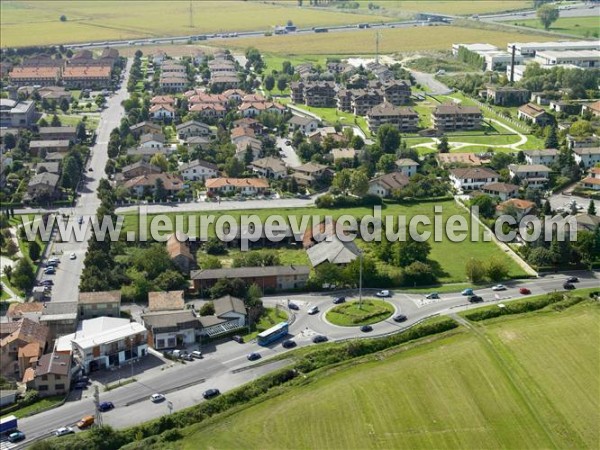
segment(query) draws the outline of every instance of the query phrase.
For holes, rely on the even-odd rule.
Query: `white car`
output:
[[[69,434],[74,433],[74,431],[72,427],[61,427],[54,431],[54,434],[57,436],[63,436]]]
[[[158,403],[163,401],[166,399],[164,395],[159,393],[155,393],[150,396],[150,400],[155,403]]]
[[[389,290],[384,290],[377,292],[375,295],[378,297],[382,298],[387,297],[391,297],[391,294]]]
[[[70,259],[72,260],[76,259],[76,255],[75,253],[71,253],[70,255]]]
[[[507,289],[507,287],[501,284],[499,284],[492,287],[493,292],[494,291],[503,291]]]
[[[318,306],[315,306],[311,308],[306,312],[310,315],[318,314],[319,310]]]

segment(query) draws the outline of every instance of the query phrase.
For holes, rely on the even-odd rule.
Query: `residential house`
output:
[[[336,131],[334,127],[329,126],[325,127],[319,128],[315,131],[311,133],[307,136],[309,141],[312,142],[322,144],[327,138],[331,139],[334,143],[339,144],[343,143],[346,139],[342,133]]]
[[[589,176],[583,179],[580,184],[581,188],[591,190],[600,190],[600,168],[592,168],[589,172]]]
[[[250,165],[254,173],[266,178],[273,179],[281,179],[287,177],[287,169],[284,163],[280,158],[272,157],[268,157],[259,159],[253,161]]]
[[[481,167],[472,167],[468,168],[461,168],[451,169],[450,172],[449,177],[452,184],[458,191],[477,190],[490,183],[495,183],[499,181],[499,175],[493,170]]]
[[[581,114],[585,114],[589,112],[592,116],[599,117],[600,117],[600,100],[595,102],[582,105],[582,109]]]
[[[417,168],[418,168],[420,164],[411,159],[407,158],[402,158],[397,160],[395,164],[397,168],[396,170],[408,177],[414,176],[417,172]]]
[[[481,128],[481,124],[483,117],[479,108],[475,106],[464,106],[457,104],[443,104],[436,107],[432,114],[432,118],[433,128],[439,131],[474,130]]]
[[[120,290],[112,290],[114,291],[79,292],[78,307],[80,320],[97,318],[102,316],[115,317],[120,317],[121,298],[121,294]]]
[[[153,105],[168,105],[173,107],[174,108],[176,107],[177,101],[173,96],[167,95],[159,95],[151,98],[150,103],[151,107]]]
[[[26,369],[22,381],[26,384],[27,388],[36,390],[41,398],[51,396],[66,395],[70,390],[72,372],[71,367],[71,355],[54,352],[42,355],[35,365]]]
[[[166,243],[166,250],[171,260],[183,274],[189,274],[190,270],[195,267],[196,263],[194,256],[190,250],[189,241],[189,237],[183,232],[178,231],[169,236]]]
[[[137,140],[141,135],[146,134],[158,134],[162,133],[162,126],[149,122],[143,121],[129,127],[132,134]]]
[[[446,167],[450,165],[457,165],[480,166],[482,163],[481,158],[473,153],[452,152],[454,153],[437,153],[436,158],[438,162],[441,167]]]
[[[146,329],[140,324],[124,318],[108,317],[99,317],[92,319],[80,321],[79,329],[74,333],[60,337],[57,341],[57,351],[66,352],[69,348],[72,350],[74,362],[80,366],[85,373],[123,365],[146,355],[148,351],[148,334]]]
[[[168,73],[162,73],[159,82],[160,87],[163,91],[168,92],[183,92],[186,88],[188,84],[188,79],[184,76],[177,76],[171,75],[172,71]]]
[[[199,147],[202,149],[207,149],[209,148],[211,143],[211,139],[206,137],[197,136],[193,136],[188,138],[186,142],[184,144],[188,146],[189,147]]]
[[[76,330],[78,321],[78,303],[70,301],[53,301],[51,302],[45,302],[41,317],[39,317],[39,323],[45,325],[48,329],[48,340],[49,346],[54,345],[55,339],[59,336],[72,333]],[[70,353],[70,347],[68,351]]]
[[[64,87],[54,86],[48,86],[37,89],[37,93],[40,95],[41,99],[52,100],[59,104],[63,99],[70,102],[72,97],[71,92],[64,89]]]
[[[537,105],[530,103],[528,103],[518,108],[518,119],[543,126],[551,124],[554,122],[554,118],[551,114],[547,113],[545,109]]]
[[[546,186],[549,181],[549,174],[551,170],[544,165],[538,164],[525,165],[511,164],[508,167],[511,178],[520,180],[520,183],[526,183],[528,187],[539,188]]]
[[[239,278],[248,285],[256,284],[262,288],[264,292],[288,290],[303,288],[306,284],[310,271],[309,267],[303,266],[290,265],[285,266],[246,267],[236,268],[208,269],[204,270],[192,271],[191,276],[196,290],[202,294],[211,287],[218,281],[222,279],[234,279]]]
[[[352,95],[350,108],[352,113],[359,116],[365,116],[370,110],[383,102],[383,93],[379,90],[355,90]]]
[[[216,164],[197,159],[183,164],[179,166],[179,172],[182,178],[186,181],[199,181],[204,182],[210,178],[216,178],[218,174],[218,168]]]
[[[173,106],[166,104],[155,104],[150,107],[149,111],[150,115],[153,120],[172,120],[175,118],[176,112]]]
[[[290,132],[294,132],[300,130],[303,134],[307,135],[317,130],[319,122],[316,118],[293,115],[288,122],[289,130]]]
[[[575,216],[577,223],[577,231],[586,231],[595,232],[600,224],[600,217],[596,215],[591,215],[587,213],[582,213]]]
[[[211,316],[200,316],[199,320],[202,326],[201,330],[201,334],[212,338],[246,327],[247,313],[244,303],[241,299],[228,295],[212,301],[216,312]]]
[[[16,66],[9,72],[8,77],[10,84],[14,86],[48,86],[57,85],[61,75],[61,67],[32,67]]]
[[[600,139],[597,135],[587,136],[573,136],[568,133],[566,137],[568,148],[571,149],[589,147],[600,147]]]
[[[402,132],[411,132],[417,130],[418,126],[419,116],[413,109],[406,107],[397,107],[390,103],[382,103],[370,109],[367,113],[367,123],[372,133],[376,133],[380,126],[386,124],[390,124]]]
[[[382,87],[384,98],[385,101],[391,104],[396,106],[403,105],[409,103],[411,94],[411,87],[406,81],[402,80],[393,80],[384,84]]]
[[[184,295],[184,290],[180,290],[176,291],[148,292],[148,309],[150,312],[165,311],[170,311],[174,310],[179,311],[183,310],[185,306]]]
[[[600,163],[600,147],[587,147],[585,148],[573,148],[573,155],[576,163],[582,165],[586,168],[592,167]]]
[[[89,66],[88,65],[75,67],[67,66],[62,73],[62,80],[65,87],[79,89],[89,88],[100,89],[105,89],[110,88],[112,68],[110,65],[106,66]]]
[[[332,177],[332,174],[328,167],[325,165],[310,162],[293,168],[294,173],[292,175],[300,186],[312,186],[316,183],[323,177]]]
[[[409,179],[407,175],[399,172],[393,172],[376,177],[369,181],[369,188],[368,193],[382,197],[390,197],[395,191],[400,190],[409,184]]]
[[[196,103],[189,106],[189,111],[194,113],[198,113],[199,116],[208,119],[217,119],[224,118],[228,110],[223,106],[219,104],[213,103]]]
[[[4,378],[21,380],[26,369],[36,364],[39,358],[45,351],[47,344],[47,339],[48,329],[44,326],[28,318],[24,318],[16,322],[4,322],[0,328],[0,373]]]
[[[145,134],[140,137],[140,146],[144,148],[149,148],[160,149],[165,146],[165,136],[162,134]]]
[[[550,109],[558,113],[564,113],[568,115],[579,115],[582,109],[582,105],[579,103],[575,103],[568,101],[559,100],[555,100],[550,102]]]
[[[545,150],[540,150],[524,151],[525,159],[526,163],[530,165],[540,165],[552,166],[557,160],[559,152],[555,149],[543,149]]]
[[[256,102],[243,102],[238,108],[238,112],[244,117],[255,117],[263,113],[270,113],[281,114],[285,111],[285,107],[277,103],[264,101],[258,101]]]
[[[496,182],[494,183],[490,183],[482,186],[481,190],[486,194],[498,197],[503,201],[507,200],[516,196],[519,190],[519,186],[513,184],[501,182]]]
[[[354,161],[355,158],[360,158],[362,154],[362,150],[357,150],[353,148],[335,148],[331,150],[330,155],[331,159],[334,163],[343,160],[347,160]]]
[[[486,98],[492,103],[496,105],[507,106],[519,106],[528,102],[530,95],[529,89],[518,88],[511,86],[488,86],[486,92]]]
[[[360,255],[360,251],[353,241],[345,242],[341,240],[334,234],[333,238],[329,240],[326,239],[314,245],[307,249],[307,254],[313,268],[316,267],[325,262],[340,266],[344,266],[352,262]]]
[[[56,152],[64,153],[68,152],[71,142],[68,140],[32,140],[29,144],[29,150],[31,155],[35,157],[43,157],[43,155]]]
[[[204,181],[209,195],[239,194],[246,195],[255,195],[265,193],[269,188],[269,183],[266,179],[258,178],[215,178]]]
[[[40,141],[64,141],[75,142],[77,139],[77,132],[75,126],[62,126],[58,127],[40,127],[38,132],[40,137]]]
[[[140,146],[128,149],[127,151],[127,155],[137,157],[135,156],[140,156],[143,160],[148,161],[156,154],[162,154],[167,157],[176,151],[176,148],[169,145],[170,146],[166,146],[157,148],[153,147],[146,147]]]
[[[535,203],[531,201],[516,198],[512,198],[503,202],[496,206],[496,215],[509,214],[514,214],[517,221],[519,221],[526,215],[533,212],[535,208]]]
[[[34,175],[29,182],[27,188],[27,199],[38,200],[51,200],[55,198],[60,194],[57,189],[60,176],[57,174],[48,172],[45,172]]]
[[[139,197],[145,196],[147,192],[155,193],[154,192],[159,179],[162,182],[163,188],[168,196],[176,194],[184,188],[184,182],[182,178],[177,175],[162,173],[151,173],[153,174],[142,175],[126,180],[123,184],[124,187],[132,191],[133,194]]]
[[[211,137],[213,133],[209,126],[201,122],[191,120],[176,126],[177,136],[184,141],[191,137]]]
[[[36,118],[35,107],[35,101],[21,101],[4,98],[0,99],[0,127],[26,128],[33,124]]]
[[[196,336],[201,326],[198,319],[192,310],[184,310],[182,311],[166,311],[146,313],[141,316],[142,323],[148,332],[148,342],[155,350],[162,350],[192,344],[196,342]]]
[[[248,152],[251,151],[251,161],[255,160],[262,152],[262,142],[258,139],[246,136],[243,136],[236,140],[235,144],[236,146],[236,158],[242,161],[246,160]]]
[[[162,172],[162,169],[159,167],[142,160],[134,163],[123,167],[121,173],[123,179],[131,179],[140,176],[152,174],[157,174]]]
[[[251,118],[244,118],[236,120],[232,124],[232,129],[241,128],[248,128],[254,131],[255,135],[261,134],[263,130],[263,126],[258,120]]]

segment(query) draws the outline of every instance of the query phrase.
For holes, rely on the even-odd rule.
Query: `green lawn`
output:
[[[499,449],[598,448],[600,412],[600,327],[600,304],[585,302],[560,312],[548,310],[486,322],[467,329],[463,327],[439,337],[405,345],[378,355],[351,361],[341,366],[316,373],[278,396],[184,430],[183,449],[241,448],[250,449],[308,448],[315,449]],[[297,432],[300,423],[303,432]]]
[[[357,301],[350,302],[338,305],[327,312],[326,319],[333,324],[341,326],[357,326],[374,324],[382,321],[390,317],[394,311],[393,305],[383,300],[367,299],[363,299],[362,305]]]
[[[38,411],[44,409],[48,408],[61,402],[64,398],[64,396],[53,396],[40,399],[36,402],[30,405],[17,410],[8,414],[3,414],[2,417],[9,415],[13,415],[18,418],[22,418],[30,414]]]
[[[446,238],[445,232],[440,236],[440,243],[430,239],[431,247],[430,259],[439,264],[439,280],[444,283],[455,282],[465,282],[465,276],[464,263],[470,258],[486,260],[492,257],[496,257],[504,261],[509,268],[511,278],[526,275],[521,268],[492,242],[484,242],[480,239],[471,243],[470,238],[462,242],[452,242]],[[358,218],[373,214],[373,209],[365,207],[327,210],[312,207],[290,208],[250,210],[219,211],[218,216],[228,214],[239,223],[241,214],[256,215],[263,221],[271,215],[281,215],[286,221],[293,215],[299,225],[303,216],[320,216],[320,221],[324,220],[325,216],[330,215],[335,219],[346,213]],[[382,211],[382,217],[391,216],[396,224],[398,216],[405,216],[408,224],[414,215],[428,216],[433,224],[434,203],[423,203],[413,205],[388,204]],[[467,212],[460,208],[452,200],[434,204],[443,207],[442,221],[455,214],[467,217]],[[131,231],[138,232],[139,226],[139,217],[135,214],[125,214],[124,232]],[[205,213],[186,213],[180,223],[187,225],[189,219],[185,216],[196,216],[196,223],[200,222],[200,217],[210,215]],[[171,227],[165,233],[171,232],[175,224],[175,212],[163,215],[170,219]],[[419,228],[426,231],[433,231],[433,225],[427,225]],[[180,230],[197,237],[199,232],[193,232],[185,228]],[[208,236],[214,236],[214,226],[208,226]],[[147,223],[152,223],[153,217],[149,215]],[[312,218],[307,225],[312,224]],[[367,245],[368,250],[373,245]],[[480,236],[484,233],[480,230]]]
[[[368,137],[370,133],[365,117],[359,116],[333,108],[323,108],[311,107],[304,105],[294,105],[301,109],[306,110],[321,117],[324,121],[330,125],[334,125],[338,122],[344,125],[358,125]]]
[[[597,37],[600,29],[600,19],[596,16],[591,16],[587,17],[568,17],[560,18],[552,24],[549,30],[553,32],[571,34],[586,37]],[[539,20],[520,20],[516,22],[516,24],[543,30],[543,26]]]
[[[267,251],[276,253],[283,265],[309,265],[309,260],[306,251],[300,246],[268,249]],[[224,267],[231,267],[234,257],[242,251],[238,249],[230,249],[227,254],[218,256],[219,259]]]
[[[283,310],[278,308],[265,308],[265,312],[256,325],[252,331],[244,335],[243,336],[245,342],[255,339],[260,332],[264,331],[281,322],[287,321],[288,317],[287,313]]]

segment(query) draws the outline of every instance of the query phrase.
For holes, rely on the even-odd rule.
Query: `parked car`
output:
[[[570,282],[566,282],[563,284],[563,288],[566,290],[571,290],[575,289],[575,285]]]
[[[232,340],[234,340],[236,342],[241,344],[244,343],[243,337],[239,335],[234,335],[233,337],[232,335]]]
[[[575,283],[580,281],[579,280],[578,277],[574,276],[572,276],[567,279],[567,282],[571,283]]]
[[[40,285],[47,286],[53,286],[54,284],[52,280],[48,279],[47,279],[40,282]]]
[[[401,314],[394,316],[393,319],[396,322],[403,322],[407,320],[407,316],[403,314]]]
[[[374,328],[370,325],[364,325],[360,327],[360,331],[363,332],[371,332],[373,329]]]
[[[77,426],[79,429],[83,429],[88,427],[94,424],[94,420],[95,422],[94,416],[90,415],[86,416],[84,416],[81,420],[77,422]]]
[[[208,400],[219,395],[220,395],[220,391],[217,389],[216,389],[212,388],[214,389],[209,389],[203,392],[203,398]]]
[[[381,290],[375,294],[376,296],[382,298],[391,297],[391,292],[388,290]]]
[[[54,275],[56,273],[56,269],[53,267],[46,267],[44,270],[44,274],[47,275]]]
[[[503,291],[507,289],[506,286],[502,285],[503,284],[499,284],[492,287],[493,292],[494,291]]]
[[[345,302],[346,300],[346,298],[342,296],[343,297],[339,297],[335,298],[334,297],[333,304],[340,304]]]
[[[260,359],[261,357],[260,353],[256,352],[253,352],[247,355],[247,359],[250,361],[254,361]]]
[[[166,398],[163,394],[157,393],[150,395],[150,400],[154,403],[158,403],[164,401]]]
[[[74,433],[74,431],[72,427],[61,427],[54,431],[55,436],[62,436]]]
[[[475,295],[473,295],[469,297],[469,302],[472,303],[476,303],[483,302],[483,298],[481,296]]]
[[[286,340],[282,343],[282,347],[287,349],[296,347],[296,342],[292,340]]]
[[[317,335],[313,337],[312,342],[314,343],[318,343],[327,342],[328,340],[328,338],[326,336],[322,335]]]
[[[300,308],[297,304],[293,303],[289,302],[291,303],[288,303],[288,308],[291,310],[300,310]]]
[[[531,294],[531,290],[527,288],[523,287],[519,289],[520,294],[527,295]]]
[[[81,390],[87,389],[88,385],[88,383],[84,381],[79,381],[74,384],[74,389]]]
[[[424,297],[427,299],[438,299],[440,298],[438,293],[437,292],[433,292],[433,293],[428,294]]]
[[[461,293],[461,295],[470,296],[474,295],[473,294],[473,289],[471,288],[466,288],[468,289],[464,289]]]
[[[202,359],[203,357],[202,352],[196,350],[191,353],[191,355],[193,358]]]
[[[14,443],[18,442],[25,439],[26,437],[24,433],[18,430],[10,434],[9,434],[8,438],[9,442]]]
[[[98,410],[101,412],[105,412],[114,409],[114,405],[112,402],[104,401],[106,402],[101,402],[98,406]]]
[[[181,359],[185,361],[194,361],[195,359],[191,354],[185,353],[180,356]]]
[[[72,260],[76,259],[76,255],[75,253],[71,253],[69,257],[71,260]]]
[[[316,306],[309,308],[307,312],[309,315],[313,315],[319,313],[319,308]]]

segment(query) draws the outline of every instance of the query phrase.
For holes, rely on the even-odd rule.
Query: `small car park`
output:
[[[296,347],[296,342],[292,340],[286,340],[282,343],[282,347],[288,349]]]
[[[114,409],[114,405],[112,402],[104,401],[106,402],[101,402],[98,406],[98,410],[101,412],[105,412]]]
[[[312,338],[312,342],[314,343],[318,343],[327,342],[328,340],[328,338],[326,336],[322,335],[317,335]]]
[[[433,292],[433,293],[428,294],[424,297],[427,299],[438,299],[440,298],[438,293],[437,292]]]
[[[334,298],[333,303],[334,304],[340,304],[345,302],[346,300],[346,298],[342,296],[343,297],[338,297]]]
[[[258,359],[260,359],[260,353],[255,352],[251,352],[246,358],[248,358],[248,361],[255,361]]]
[[[377,297],[382,298],[391,297],[391,292],[388,290],[381,290],[375,294]]]
[[[307,312],[309,315],[313,315],[319,313],[319,308],[316,306],[309,308]]]
[[[461,295],[468,296],[472,296],[474,293],[472,288],[466,288],[468,289],[464,289],[461,293]]]
[[[74,433],[74,431],[72,427],[61,427],[54,431],[54,435],[57,436],[62,436]]]
[[[154,403],[158,403],[164,401],[166,398],[163,394],[157,393],[150,395],[150,400]]]
[[[403,314],[401,314],[394,316],[393,319],[396,322],[405,322],[407,320],[407,316]]]
[[[519,289],[520,294],[527,295],[531,294],[531,290],[527,288],[523,287]]]
[[[472,303],[476,303],[483,302],[483,298],[481,296],[475,295],[473,295],[469,297],[469,302]]]
[[[360,327],[360,331],[363,332],[371,332],[373,329],[374,328],[370,325],[364,325]]]
[[[502,285],[503,284],[499,284],[492,287],[493,292],[494,291],[503,291],[507,289],[506,286]]]
[[[24,433],[18,430],[17,430],[12,433],[9,434],[8,437],[9,442],[14,443],[24,440],[26,437]]]
[[[243,337],[239,335],[234,335],[233,337],[232,335],[232,340],[236,342],[241,344],[244,343]]]
[[[205,391],[204,391],[202,395],[203,395],[203,398],[208,400],[217,396],[220,395],[220,391],[217,389],[209,389]]]

